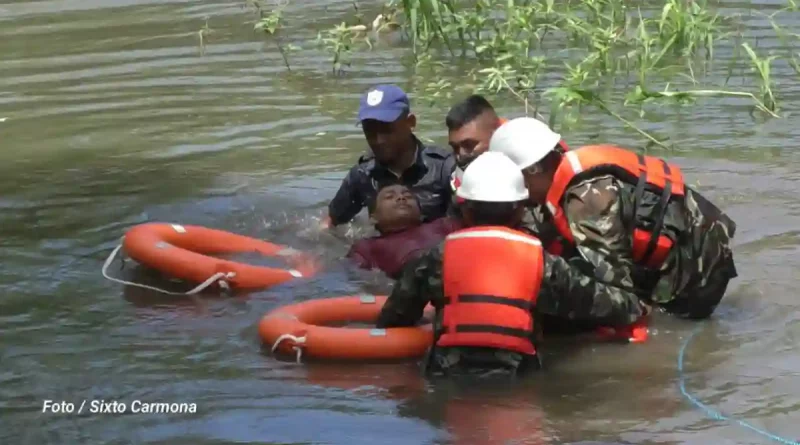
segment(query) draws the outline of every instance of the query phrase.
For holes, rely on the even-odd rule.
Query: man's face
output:
[[[393,122],[385,122],[369,119],[362,121],[362,129],[366,139],[377,161],[382,164],[392,164],[400,159],[404,152],[408,147],[416,121],[414,114],[405,115]]]
[[[488,150],[490,140],[497,127],[498,122],[496,117],[488,113],[485,113],[460,128],[449,132],[448,136],[449,144],[453,150],[458,165],[463,169],[473,160],[483,153]]]
[[[525,181],[526,186],[529,192],[529,202],[533,204],[545,204],[547,195],[548,192],[552,183],[552,176],[544,171],[537,163],[535,165],[527,168],[522,171]]]
[[[414,195],[407,187],[400,185],[393,185],[382,188],[376,197],[375,209],[372,216],[379,229],[383,232],[395,232],[406,228],[415,226],[421,223],[420,207]]]

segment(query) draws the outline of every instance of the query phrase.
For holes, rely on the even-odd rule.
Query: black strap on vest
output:
[[[523,338],[530,339],[533,333],[532,331],[493,325],[475,324],[457,324],[454,330],[448,326],[443,326],[442,333],[450,332],[467,333],[490,333]],[[527,300],[506,298],[492,295],[480,294],[462,294],[457,297],[458,303],[485,303],[509,306],[530,312],[532,308],[531,302]],[[453,303],[451,297],[445,297],[444,300],[445,305]]]
[[[504,327],[494,325],[472,324],[461,324],[456,326],[454,330],[449,327],[445,327],[444,332],[471,333],[490,333],[522,338],[526,339],[530,339],[533,332],[528,330]]]
[[[499,304],[509,306],[528,311],[532,309],[531,301],[519,299],[514,299],[482,294],[463,294],[458,296],[457,301],[461,303],[480,303]],[[449,297],[444,297],[444,304],[451,304],[453,300]]]
[[[669,201],[671,197],[672,182],[669,178],[671,174],[671,170],[668,165],[663,159],[659,159],[666,179],[664,187],[662,191],[657,209],[657,213],[649,241],[642,259],[640,260],[642,264],[646,264],[656,249],[658,240],[661,235]],[[634,218],[633,231],[641,224],[638,218],[638,210],[647,181],[646,161],[642,154],[636,154],[641,168],[641,171],[634,195],[634,201],[633,214]]]

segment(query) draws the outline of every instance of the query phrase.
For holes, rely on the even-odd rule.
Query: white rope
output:
[[[216,273],[194,288],[186,292],[172,292],[152,286],[142,284],[119,279],[109,276],[107,272],[115,257],[122,247],[120,243],[112,252],[105,262],[102,269],[102,273],[105,278],[111,281],[126,285],[143,288],[170,295],[193,295],[202,291],[216,283],[225,290],[229,290],[230,287],[227,281],[237,275],[233,272],[220,272]]]
[[[272,347],[272,351],[274,354],[279,345],[285,340],[291,340],[296,344],[292,347],[296,354],[296,362],[301,364],[302,352],[302,345],[306,343],[307,337],[305,336],[298,337],[291,334],[283,334],[277,338]]]

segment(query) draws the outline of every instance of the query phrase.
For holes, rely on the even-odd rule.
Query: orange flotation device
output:
[[[120,281],[106,276],[106,269],[121,246],[135,261],[159,271],[169,276],[196,283],[203,283],[204,288],[216,283],[222,287],[241,288],[264,288],[280,284],[296,278],[308,277],[316,272],[316,268],[308,258],[296,250],[264,241],[228,232],[199,226],[171,224],[167,223],[146,223],[131,228],[124,237],[122,243],[111,255],[107,261],[103,271],[106,277],[115,281]],[[211,254],[231,254],[233,253],[257,253],[272,257],[285,257],[288,262],[296,264],[296,268],[282,269],[251,265],[212,257]]]
[[[303,354],[317,358],[355,360],[378,360],[412,358],[423,356],[434,340],[431,325],[383,329],[332,327],[324,325],[339,324],[348,322],[367,323],[375,323],[387,296],[360,295],[312,300],[279,308],[265,315],[260,322],[258,329],[262,341],[271,348],[273,352],[296,353],[298,363]]]

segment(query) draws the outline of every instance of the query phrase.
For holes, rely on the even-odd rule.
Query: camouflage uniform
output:
[[[592,320],[605,326],[625,326],[640,318],[647,309],[634,293],[615,289],[595,278],[592,265],[577,257],[568,260],[545,253],[542,283],[536,304],[534,316],[537,320],[543,315],[549,315],[568,320]],[[444,247],[444,242],[405,266],[379,316],[377,324],[378,328],[410,326],[419,321],[428,302],[437,309],[434,325],[435,332],[439,332],[442,324],[444,293],[442,277],[442,262]],[[465,371],[470,374],[503,371],[516,372],[528,367],[539,367],[538,357],[532,361],[524,360],[522,355],[515,352],[486,348],[439,348],[433,347],[425,368],[435,373],[440,372]],[[539,323],[536,323],[537,339],[541,333]]]
[[[523,217],[520,229],[540,239],[543,246],[547,247],[554,242],[563,242],[563,238],[558,232],[552,221],[550,214],[543,206],[536,205],[534,206],[529,206]]]
[[[571,187],[566,191],[563,206],[577,249],[570,254],[579,256],[598,268],[597,278],[617,289],[634,289],[642,298],[680,316],[699,319],[709,317],[725,293],[729,280],[737,276],[730,246],[735,230],[735,224],[697,192],[687,186],[685,199],[670,201],[665,212],[662,233],[677,241],[660,270],[649,270],[634,264],[632,257],[632,228],[635,186],[622,182],[609,174],[588,179]],[[653,209],[658,206],[659,196],[645,190],[636,215],[645,225],[652,224]],[[541,222],[536,229],[541,230]]]

